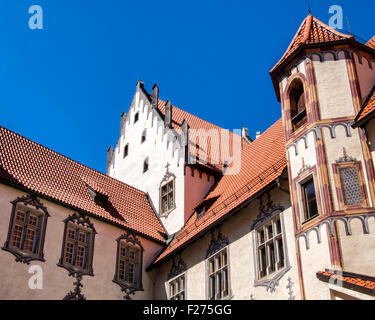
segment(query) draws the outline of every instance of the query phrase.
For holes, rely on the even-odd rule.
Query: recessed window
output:
[[[134,123],[136,123],[139,119],[139,112],[137,112],[134,117]]]
[[[297,80],[293,82],[289,97],[290,105],[291,118],[293,131],[297,130],[299,128],[304,125],[307,121],[306,100],[302,81]]]
[[[146,140],[146,132],[147,134],[146,129],[142,132],[141,143],[144,143]]]
[[[161,194],[161,214],[166,213],[174,209],[175,208],[174,191],[174,179],[161,186],[160,192]]]
[[[185,274],[183,274],[172,280],[168,282],[168,299],[171,300],[185,300],[186,298],[185,290],[186,284]]]
[[[208,259],[208,300],[219,300],[227,298],[229,295],[229,283],[228,260],[228,256],[227,247],[221,251]]]
[[[8,237],[3,249],[12,253],[17,257],[16,261],[28,263],[33,260],[40,260],[44,261],[43,256],[43,250],[46,222],[49,215],[45,207],[35,198],[31,196],[26,196],[28,197],[20,198],[12,202],[13,206],[10,225],[10,229],[8,233]]]
[[[318,208],[317,204],[315,188],[314,184],[314,180],[311,176],[311,178],[302,184],[301,185],[302,199],[303,203],[304,215],[304,219],[305,221],[309,220],[318,215]]]
[[[258,259],[258,279],[261,279],[278,271],[284,268],[285,264],[285,260],[283,240],[282,230],[281,225],[280,216],[278,216],[273,219],[256,230],[257,255]]]
[[[72,275],[74,273],[79,274],[92,274],[92,265],[95,230],[89,220],[75,214],[68,217],[65,221],[64,239],[63,242],[62,255],[60,259],[59,266],[66,268]]]
[[[147,172],[149,169],[149,161],[147,157],[144,161],[143,166],[143,173]]]
[[[124,151],[123,158],[126,158],[128,156],[129,148],[129,144],[126,144],[124,148]]]

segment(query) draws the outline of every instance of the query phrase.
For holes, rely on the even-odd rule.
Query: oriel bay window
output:
[[[113,281],[118,284],[123,288],[131,289],[133,291],[142,290],[142,268],[143,252],[143,248],[139,240],[132,234],[128,233],[123,235],[117,239],[117,253],[115,275]]]
[[[227,248],[225,248],[208,259],[208,300],[219,300],[227,298],[229,295],[229,283],[228,260],[228,253]]]
[[[94,240],[96,232],[90,221],[86,218],[73,213],[73,215],[64,220],[65,224],[64,236],[61,257],[58,265],[67,269],[70,274],[83,275],[87,274],[92,276],[93,272],[92,267]]]
[[[258,228],[256,232],[257,236],[256,235],[257,240],[258,274],[259,279],[266,277],[284,268],[285,264],[285,260],[283,238],[281,225],[280,216],[278,216],[273,219],[269,221],[265,224]]]
[[[44,239],[47,221],[49,215],[45,207],[34,197],[27,196],[26,197],[20,198],[12,202],[13,206],[8,233],[7,239],[4,245],[3,250],[9,251],[16,256],[16,261],[27,263],[33,260],[40,260],[44,261],[43,256],[43,251]]]

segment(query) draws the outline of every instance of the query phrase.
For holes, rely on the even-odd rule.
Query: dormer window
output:
[[[144,143],[146,140],[146,129],[145,129],[142,134],[141,141],[141,143]]]
[[[299,128],[304,125],[307,121],[306,102],[305,94],[302,82],[298,80],[293,83],[291,88],[289,97],[290,103],[291,118],[293,131],[297,130]]]
[[[139,119],[139,113],[138,111],[135,115],[134,120],[134,125]]]

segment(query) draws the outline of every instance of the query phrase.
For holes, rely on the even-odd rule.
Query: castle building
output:
[[[308,299],[336,300],[347,299],[375,299],[375,37],[364,45],[353,36],[340,33],[309,14],[302,23],[287,50],[270,72],[277,99],[281,104],[282,118],[253,141],[245,128],[238,133],[221,128],[197,117],[159,98],[159,89],[156,83],[149,94],[139,80],[129,111],[121,116],[120,134],[116,146],[108,148],[106,176],[4,128],[0,127],[0,255],[1,276],[0,299],[147,299],[151,300]]]

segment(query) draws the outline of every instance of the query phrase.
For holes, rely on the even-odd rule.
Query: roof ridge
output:
[[[47,150],[48,151],[58,155],[71,161],[77,164],[98,174],[107,179],[110,179],[117,182],[118,183],[125,185],[145,195],[146,195],[146,193],[134,187],[119,180],[109,176],[99,171],[81,163],[63,154],[43,145],[43,144],[39,143],[28,138],[16,132],[1,125],[0,124],[0,129],[2,129],[22,138],[35,145],[37,145]]]
[[[354,38],[354,36],[353,35],[349,35],[342,33],[326,24],[314,16],[312,16],[314,21],[319,24],[320,24],[320,26],[337,35],[341,37],[348,38],[346,39]]]
[[[316,43],[332,41],[327,39],[321,40],[321,39],[313,41],[312,37],[313,33],[314,23],[316,23],[318,27],[323,29],[329,33],[335,36],[340,38],[340,40],[349,39],[354,39],[353,35],[348,35],[340,32],[334,29],[323,22],[314,16],[309,14],[302,22],[284,54],[270,71],[271,73],[283,62],[296,50],[302,45],[305,45],[311,43]]]
[[[210,125],[217,127],[223,130],[227,130],[229,131],[231,130],[222,127],[200,117],[183,109],[182,108],[177,106],[173,104],[171,104],[173,108],[176,108],[200,120],[205,122]],[[165,103],[166,103],[166,100],[160,99],[159,97],[159,100]],[[180,126],[183,124],[177,124]],[[172,116],[173,118],[173,114],[172,112]]]

